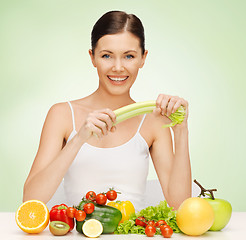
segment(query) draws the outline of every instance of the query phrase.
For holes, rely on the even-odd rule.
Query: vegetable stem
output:
[[[147,101],[135,103],[122,107],[114,111],[114,112],[116,116],[116,121],[115,125],[130,118],[140,115],[153,112],[153,111],[156,107],[156,102],[152,100],[148,101]],[[179,124],[184,120],[185,114],[185,110],[183,106],[180,106],[175,113],[173,113],[169,116],[168,117],[172,122],[168,124],[162,126],[163,128],[176,126],[174,125]]]

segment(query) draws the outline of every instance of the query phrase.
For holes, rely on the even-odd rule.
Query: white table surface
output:
[[[38,234],[28,234],[22,231],[17,225],[15,221],[15,213],[11,212],[0,212],[0,233],[1,239],[8,240],[37,240],[60,239],[67,239],[65,240],[74,239],[88,239],[83,234],[79,234],[75,229],[71,232],[64,236],[53,236],[49,231],[48,227],[42,232]],[[230,240],[234,240],[239,239],[241,240],[246,239],[246,235],[245,231],[246,227],[246,212],[233,212],[230,221],[226,227],[221,231],[215,232],[209,231],[202,235],[197,237],[186,236],[186,235],[179,233],[178,234],[174,233],[171,239],[199,239]],[[148,238],[147,236],[143,235],[130,234],[124,235],[107,234],[103,234],[97,239],[112,239],[116,240],[118,239],[125,240],[132,239],[136,240],[141,239],[164,239],[161,235],[156,235],[152,238]]]

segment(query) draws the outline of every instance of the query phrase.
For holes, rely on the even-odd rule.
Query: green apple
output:
[[[224,228],[228,223],[231,217],[232,209],[232,208],[231,204],[227,201],[222,199],[218,199],[204,198],[205,200],[209,202],[209,203],[212,207],[213,208],[215,217],[214,222],[213,224],[209,230],[214,231],[218,231]]]

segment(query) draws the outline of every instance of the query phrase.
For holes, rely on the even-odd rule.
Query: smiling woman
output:
[[[139,38],[129,32],[125,31],[117,34],[107,35],[103,36],[97,44],[97,47],[93,50],[88,50],[93,64],[97,69],[99,77],[99,83],[103,87],[109,90],[111,85],[118,86],[120,87],[112,89],[112,91],[117,91],[116,95],[117,94],[123,94],[122,90],[127,93],[129,88],[130,88],[136,79],[139,69],[143,67],[147,55],[147,51],[145,50],[143,55],[139,42]]]
[[[116,86],[121,86],[121,88],[117,88],[116,91],[121,89],[125,91],[130,88],[136,79],[139,69],[143,67],[148,52],[145,49],[145,44],[144,29],[142,23],[135,15],[117,11],[113,11],[106,14],[99,19],[94,26],[91,36],[91,42],[92,48],[89,52],[93,64],[97,69],[100,83],[105,87],[107,86],[107,82]],[[103,79],[105,75],[106,79]]]
[[[90,95],[70,102],[54,104],[48,112],[43,128],[38,151],[28,177],[25,183],[23,200],[34,199],[39,199],[46,202],[50,200],[61,182],[64,178],[64,188],[68,205],[77,205],[86,192],[92,190],[98,193],[103,192],[112,187],[121,192],[120,200],[130,200],[134,205],[136,210],[140,210],[144,205],[144,196],[149,166],[150,154],[160,182],[162,190],[169,205],[178,208],[182,201],[191,196],[191,174],[188,143],[188,102],[180,97],[161,94],[156,98],[156,107],[153,112],[147,115],[134,117],[120,123],[115,128],[116,118],[114,110],[135,102],[130,95],[130,90],[136,79],[139,71],[144,65],[148,53],[145,49],[144,29],[140,19],[134,15],[119,11],[112,11],[103,15],[94,26],[91,37],[91,48],[89,52],[93,66],[97,69],[99,81],[98,88]],[[175,153],[174,151],[170,129],[161,129],[162,125],[170,123],[168,116],[176,111],[182,104],[186,112],[183,122],[173,127]]]

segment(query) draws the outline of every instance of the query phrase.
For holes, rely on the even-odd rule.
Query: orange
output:
[[[24,232],[29,233],[39,233],[43,231],[47,226],[49,222],[49,211],[47,207],[42,201],[36,200],[28,200],[21,204],[16,212],[15,217],[16,222],[17,224]]]

